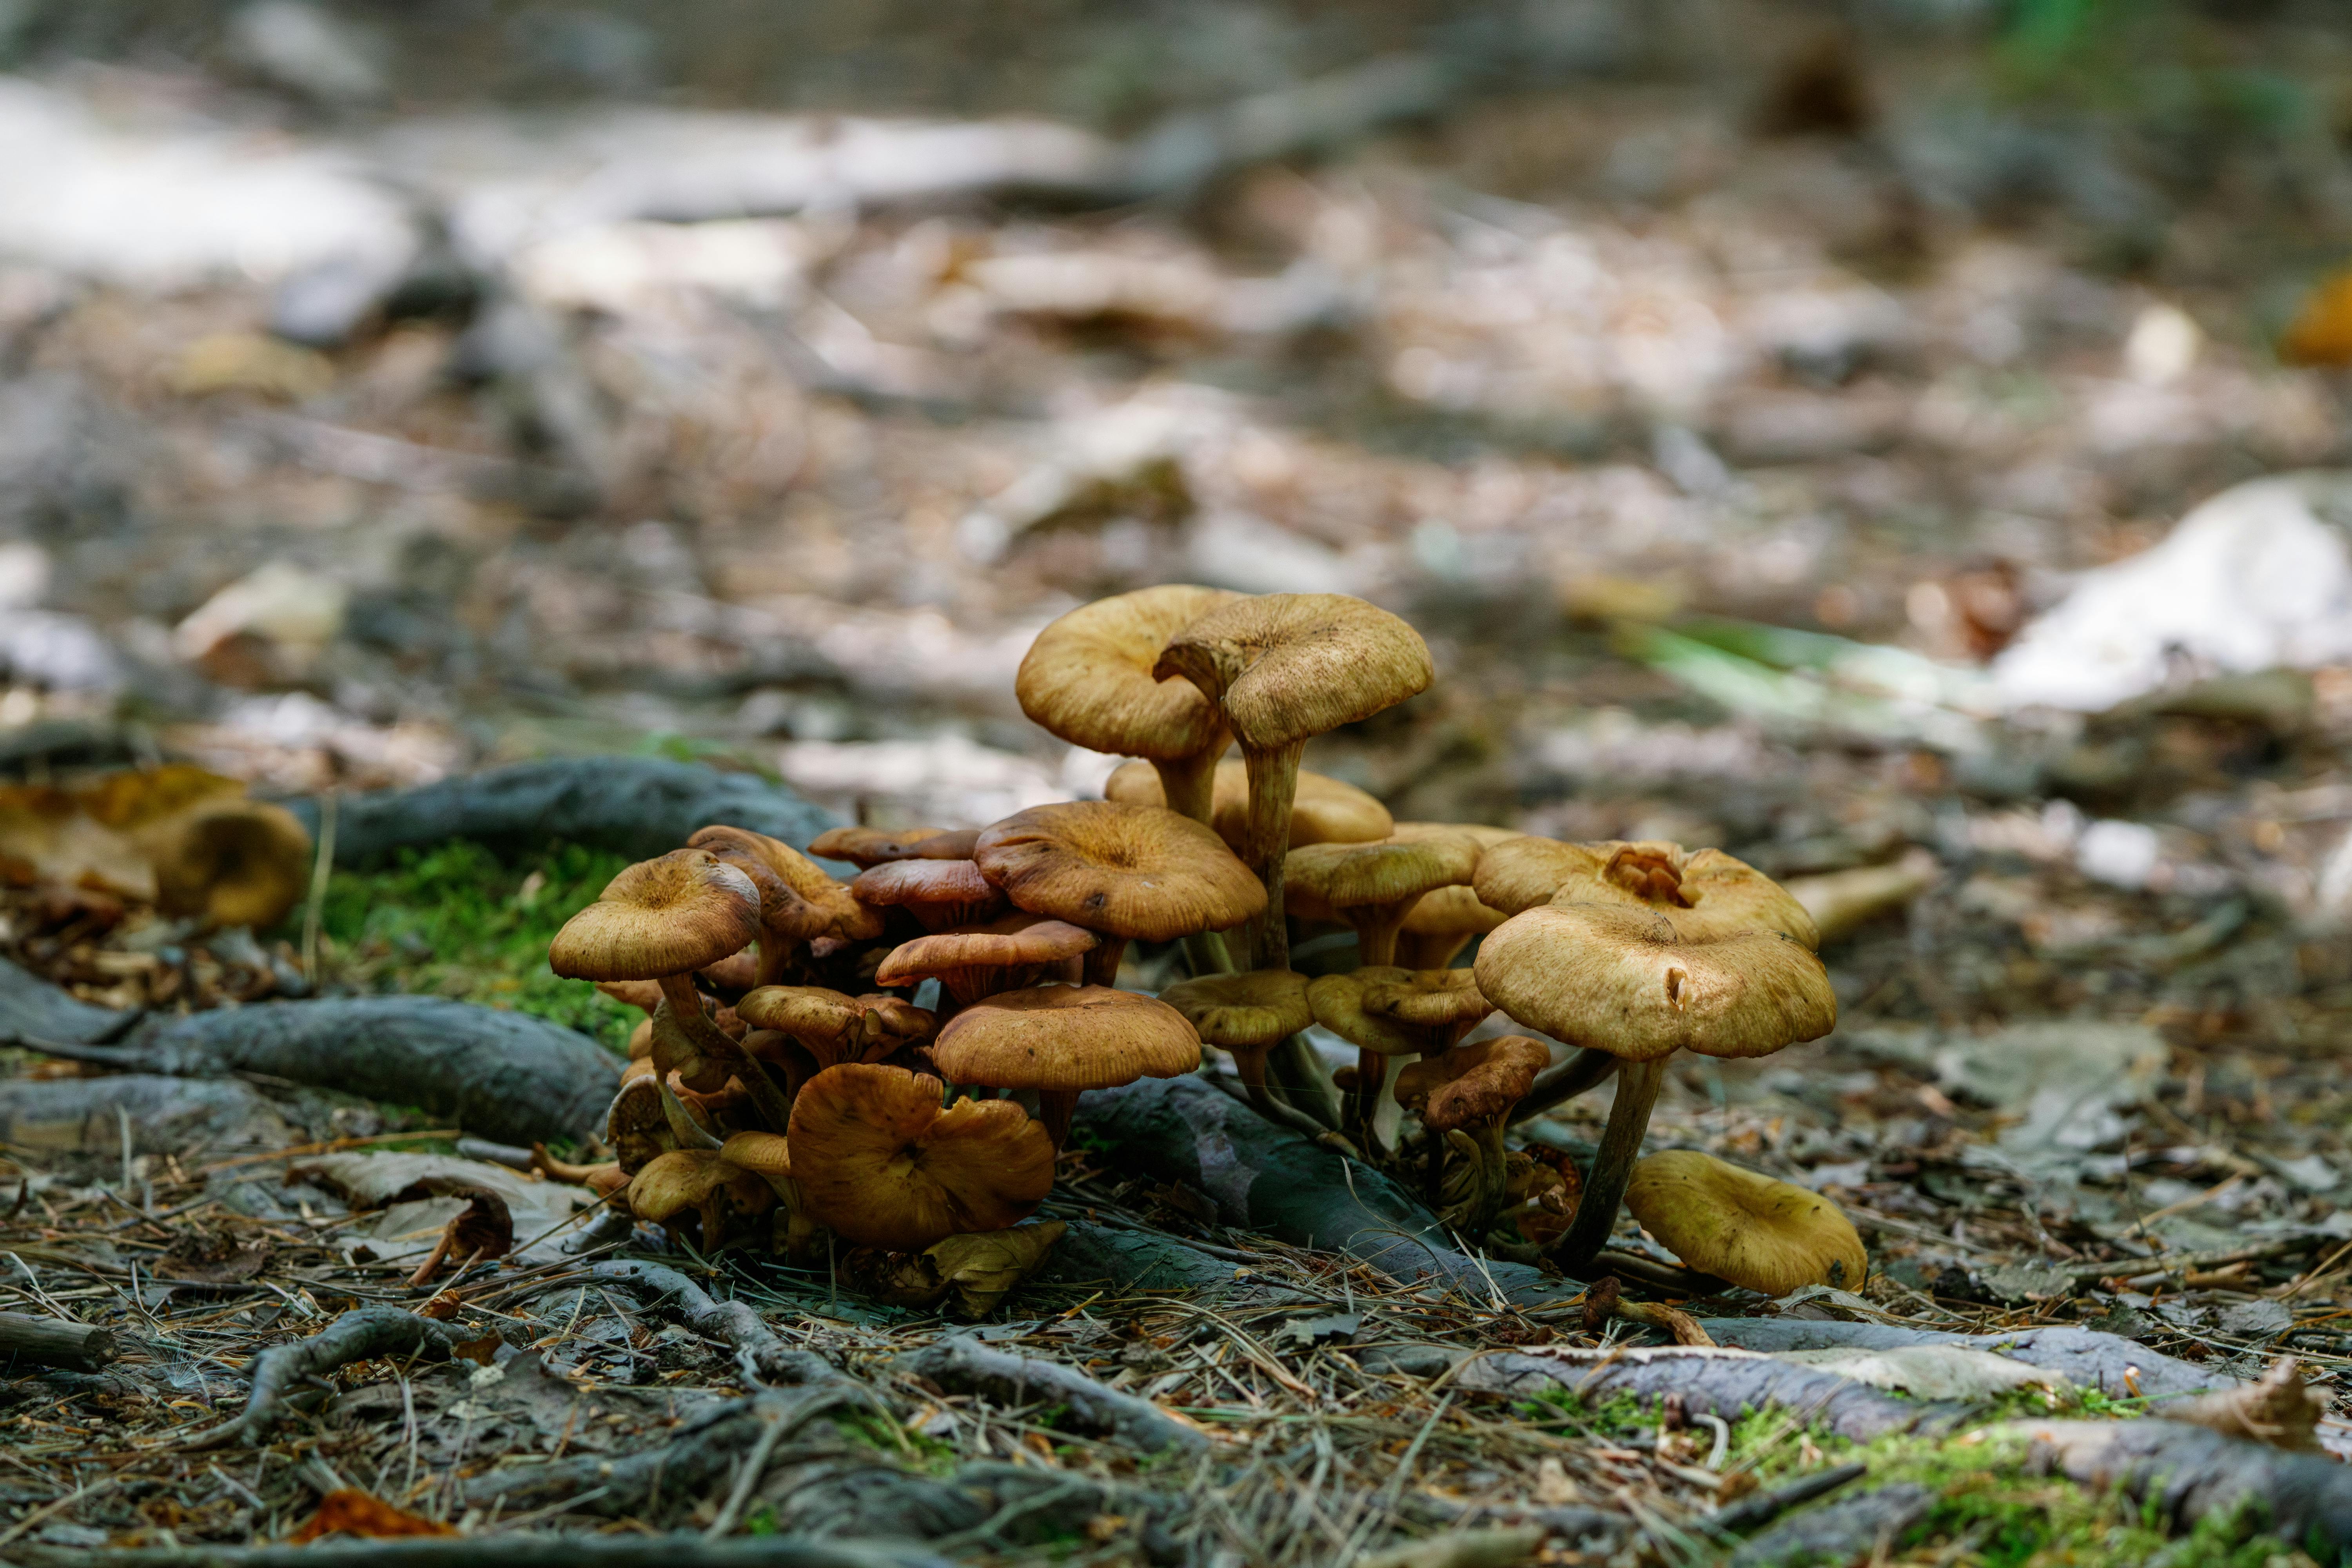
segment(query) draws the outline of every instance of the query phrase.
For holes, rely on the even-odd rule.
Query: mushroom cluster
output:
[[[1081,1095],[1201,1068],[1203,1044],[1232,1057],[1235,1094],[1271,1118],[1419,1186],[1465,1241],[1582,1269],[1612,1232],[1670,1055],[1759,1056],[1828,1032],[1836,1009],[1804,910],[1779,886],[1727,855],[1662,843],[1562,844],[1483,825],[1400,822],[1361,788],[1299,767],[1308,741],[1414,696],[1433,676],[1427,646],[1396,616],[1342,595],[1242,595],[1178,584],[1085,605],[1044,628],[1022,664],[1015,690],[1028,717],[1070,743],[1128,757],[1099,799],[1035,806],[981,828],[835,828],[802,852],[741,827],[705,826],[678,850],[625,869],[555,938],[551,964],[646,1011],[605,1131],[614,1159],[593,1175],[642,1219],[690,1233],[704,1250],[746,1242],[805,1260],[834,1237],[868,1254],[848,1277],[937,1290],[965,1258],[1034,1259],[1060,1229],[1033,1223],[1023,1243],[956,1242],[1020,1226],[1045,1200]],[[1721,1268],[1770,1204],[1736,1179],[1664,1181],[1671,1161],[1637,1193],[1636,1213],[1669,1247],[1684,1242]],[[1600,1153],[1585,1173],[1509,1146],[1511,1125],[1615,1075],[1618,1084]],[[1865,1261],[1839,1237],[1828,1249],[1780,1248],[1755,1277],[1779,1283],[1812,1267],[1851,1284]],[[1354,1064],[1333,1073],[1308,1036],[1353,1047]],[[1133,982],[1177,963],[1186,974],[1150,995]],[[1653,1194],[1670,1184],[1675,1218],[1652,1224]],[[810,855],[858,868],[839,881]],[[1529,1033],[1483,1029],[1497,1011]]]

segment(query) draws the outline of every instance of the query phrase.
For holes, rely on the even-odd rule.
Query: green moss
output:
[[[321,915],[321,966],[327,979],[370,991],[436,994],[537,1015],[584,1032],[618,1049],[640,1015],[605,998],[586,983],[559,978],[547,968],[547,943],[564,922],[627,863],[625,858],[563,843],[506,863],[471,841],[453,841],[430,851],[404,851],[388,868],[333,875]],[[284,935],[299,938],[299,914]]]

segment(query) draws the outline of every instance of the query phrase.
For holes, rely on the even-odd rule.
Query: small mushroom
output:
[[[691,1215],[699,1232],[701,1249],[708,1253],[726,1239],[731,1216],[757,1218],[775,1205],[776,1194],[761,1177],[726,1160],[719,1150],[678,1150],[659,1156],[636,1173],[626,1191],[630,1210],[637,1218],[670,1228],[683,1216]]]
[[[777,984],[786,973],[789,956],[804,945],[820,939],[864,941],[882,935],[881,917],[808,858],[783,843],[747,829],[723,826],[701,827],[688,840],[688,847],[708,850],[751,876],[761,897],[760,956],[753,984]]]
[[[1166,683],[1157,667],[1164,645],[1205,615],[1243,597],[1229,591],[1168,584],[1108,597],[1074,609],[1043,628],[1031,646],[1016,675],[1015,694],[1026,716],[1060,739],[1090,751],[1146,759],[1161,779],[1164,805],[1197,823],[1211,820],[1213,772],[1231,736],[1214,693]]]
[[[237,795],[210,798],[131,831],[132,841],[152,862],[158,908],[167,915],[199,918],[214,927],[249,927],[261,931],[278,924],[307,896],[312,874],[312,844],[300,822],[282,807]]]
[[[1454,885],[1433,889],[1412,905],[1399,926],[1395,963],[1408,969],[1441,969],[1448,966],[1471,940],[1497,927],[1508,915],[1480,901],[1473,886]],[[1511,830],[1483,825],[1407,823],[1395,824],[1393,837],[1408,839],[1441,835],[1466,834],[1479,844],[1481,860],[1492,846],[1526,836]]]
[[[1032,1212],[1052,1188],[1055,1150],[1045,1131],[1013,1101],[961,1100],[942,1110],[943,1085],[938,1079],[884,1066],[847,1064],[817,1074],[797,1098],[789,1131],[790,1163],[811,1217],[854,1245],[917,1252],[953,1234],[1007,1228]]]
[[[1243,858],[1265,888],[1267,904],[1248,932],[1250,967],[1288,968],[1283,881],[1298,762],[1306,740],[1381,710],[1425,689],[1433,676],[1426,644],[1406,622],[1360,599],[1335,595],[1272,595],[1228,601],[1170,637],[1151,673],[1163,680],[1181,675],[1221,709],[1243,751],[1250,796]]]
[[[1369,793],[1328,775],[1302,769],[1297,775],[1288,840],[1292,848],[1318,843],[1367,841],[1388,837],[1395,826],[1386,807]],[[1239,855],[1246,840],[1248,795],[1245,763],[1229,758],[1216,763],[1210,825]],[[1162,784],[1155,770],[1146,763],[1128,763],[1114,771],[1104,786],[1105,798],[1119,803],[1160,806],[1167,804]]]
[[[1156,998],[1102,986],[1054,985],[1002,993],[964,1009],[945,1026],[931,1048],[932,1060],[951,1082],[1011,1090],[1034,1089],[1039,1095],[1041,1119],[1055,1149],[1066,1141],[1077,1098],[1084,1090],[1120,1087],[1144,1077],[1173,1078],[1196,1069],[1200,1061],[1200,1038],[1181,1012]]]
[[[1265,891],[1211,828],[1164,808],[1088,801],[1041,805],[1016,814],[982,831],[974,862],[1016,907],[1096,931],[1103,940],[1085,956],[1085,976],[1090,985],[1111,985],[1129,940],[1168,941],[1235,927],[1262,910]]]
[[[818,1070],[846,1061],[875,1061],[930,1037],[936,1026],[933,1014],[900,999],[878,994],[855,997],[827,988],[812,986],[767,986],[750,992],[738,1005],[738,1013],[760,1030],[784,1034],[807,1050]]]
[[[1469,835],[1457,833],[1359,843],[1329,843],[1293,849],[1286,858],[1283,872],[1287,912],[1309,919],[1337,919],[1351,926],[1358,934],[1360,962],[1368,966],[1389,966],[1394,962],[1398,933],[1405,919],[1426,894],[1443,888],[1467,885],[1479,859],[1479,846]]]
[[[1670,1055],[1678,1048],[1725,1058],[1763,1056],[1828,1033],[1836,1024],[1836,1000],[1820,960],[1799,940],[1779,930],[1714,930],[1691,920],[1706,935],[1683,935],[1675,910],[1625,903],[1547,904],[1515,916],[1485,939],[1475,969],[1481,991],[1514,1020],[1563,1042],[1621,1059],[1616,1096],[1575,1220],[1559,1245],[1558,1262],[1570,1273],[1583,1267],[1607,1241]]]
[[[1696,1151],[1667,1151],[1638,1162],[1625,1191],[1624,1203],[1645,1230],[1685,1265],[1776,1299],[1810,1284],[1858,1291],[1868,1271],[1867,1253],[1854,1227],[1836,1205],[1819,1194],[1748,1171]]]
[[[1193,1026],[1201,1041],[1231,1054],[1253,1105],[1280,1121],[1266,1079],[1266,1060],[1272,1049],[1291,1036],[1304,1031],[1314,1020],[1307,976],[1285,970],[1257,970],[1231,974],[1204,975],[1172,984],[1160,992],[1160,1000],[1176,1009]]]
[[[1465,970],[1407,971],[1394,966],[1375,966],[1318,978],[1309,985],[1308,997],[1318,1023],[1359,1048],[1353,1121],[1367,1130],[1377,1147],[1392,1147],[1399,1121],[1391,1089],[1407,1058],[1446,1052],[1495,1009],[1480,991],[1474,973]]]
[[[982,875],[979,867],[971,859],[909,859],[881,863],[860,873],[848,887],[856,899],[868,905],[904,907],[925,930],[934,931],[984,923],[1003,913],[1008,906],[1003,893]]]
[[[855,863],[862,869],[887,862],[907,859],[970,859],[977,830],[917,827],[890,831],[864,826],[831,828],[810,843],[810,856]]]
[[[731,1135],[718,1152],[720,1160],[763,1181],[774,1194],[777,1205],[774,1220],[773,1249],[795,1261],[811,1256],[819,1225],[808,1212],[806,1199],[792,1171],[788,1136],[775,1132],[746,1131]]]
[[[1550,1060],[1549,1047],[1528,1036],[1507,1035],[1457,1047],[1408,1066],[1397,1079],[1393,1095],[1399,1104],[1418,1108],[1424,1126],[1435,1137],[1464,1150],[1475,1173],[1471,1196],[1456,1221],[1457,1228],[1473,1242],[1484,1237],[1508,1194],[1509,1159],[1503,1137],[1512,1111]]]
[[[941,932],[904,943],[886,957],[875,973],[876,984],[903,987],[934,976],[953,1003],[961,1007],[1000,992],[1028,987],[1098,946],[1098,935],[1078,926],[1024,911],[984,925]]]

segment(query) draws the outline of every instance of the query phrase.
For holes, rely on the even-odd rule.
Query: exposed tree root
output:
[[[1115,1391],[1071,1367],[986,1347],[967,1335],[945,1338],[894,1362],[895,1370],[921,1377],[946,1392],[978,1394],[999,1403],[1022,1404],[1039,1399],[1049,1399],[1066,1406],[1066,1419],[1076,1429],[1104,1436],[1143,1452],[1204,1453],[1209,1444],[1202,1432],[1171,1419],[1148,1400]]]
[[[251,1391],[245,1409],[235,1421],[192,1444],[197,1449],[249,1446],[260,1440],[284,1412],[285,1401],[292,1386],[350,1363],[379,1356],[424,1354],[446,1356],[467,1335],[443,1323],[420,1317],[396,1307],[380,1304],[362,1307],[345,1313],[309,1340],[268,1348],[255,1359]]]

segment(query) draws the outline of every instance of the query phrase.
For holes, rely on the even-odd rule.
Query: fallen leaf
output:
[[[401,1509],[363,1490],[349,1488],[325,1493],[316,1514],[287,1541],[299,1545],[336,1534],[381,1539],[422,1536],[453,1536],[458,1532],[452,1527]]]
[[[2198,1425],[2234,1436],[2294,1451],[2320,1451],[2315,1426],[2326,1411],[2323,1400],[2307,1390],[2294,1358],[2281,1356],[2257,1382],[2159,1405],[2151,1412],[2163,1419]]]

